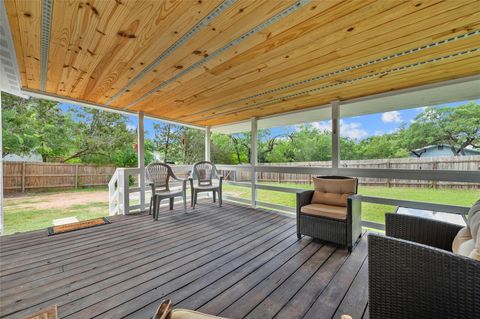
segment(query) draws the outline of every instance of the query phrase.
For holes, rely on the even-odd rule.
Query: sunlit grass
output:
[[[359,194],[363,195],[408,200],[463,206],[471,206],[474,202],[480,198],[480,191],[469,189],[444,189],[422,188],[414,188],[392,187],[392,188],[372,186],[359,186]],[[290,207],[295,207],[296,200],[295,194],[266,190],[257,190],[257,199],[264,202],[273,203]],[[393,206],[367,203],[362,203],[362,219],[368,221],[380,223],[384,224],[384,217],[386,212],[393,212],[396,208]],[[233,196],[249,199],[251,189],[232,185],[225,185],[225,189]],[[307,184],[283,183],[264,183],[266,184],[293,188],[310,189],[314,186]]]
[[[58,208],[50,209],[21,208],[17,205],[11,203],[4,207],[4,229],[6,235],[15,233],[41,229],[49,227],[53,225],[52,223],[54,219],[70,217],[75,217],[79,220],[86,220],[106,216],[108,216],[108,202],[90,202],[92,203],[70,205],[71,207],[59,209]]]
[[[108,216],[108,201],[98,201],[82,204],[76,204],[63,208],[45,209],[35,208],[35,204],[44,201],[40,196],[45,196],[45,193],[33,194],[27,198],[7,198],[4,209],[5,234],[35,230],[50,227],[54,219],[76,216],[80,220],[84,220]],[[359,193],[364,195],[400,199],[464,206],[470,206],[480,198],[480,190],[449,189],[377,187],[369,186],[359,186]],[[258,200],[265,202],[291,207],[295,207],[295,194],[264,190],[258,190]],[[395,208],[393,206],[364,203],[362,207],[362,219],[370,222],[384,223],[385,212],[393,212]],[[231,185],[224,185],[224,194],[249,200],[251,196],[250,188]],[[272,185],[295,188],[311,189],[312,185],[306,184],[284,183],[280,184],[274,183],[268,183]],[[86,192],[101,191],[106,189],[96,189],[78,190]],[[132,199],[130,204],[134,205],[139,203],[138,199]]]

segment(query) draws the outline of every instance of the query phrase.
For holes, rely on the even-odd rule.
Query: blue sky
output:
[[[399,128],[403,123],[409,124],[417,115],[423,111],[424,107],[417,108],[366,115],[347,118],[343,118],[340,123],[341,129],[341,135],[357,139],[363,139],[370,136],[379,135],[392,132]],[[295,126],[290,126],[286,127],[278,127],[270,129],[271,135],[273,136],[289,132],[295,130]],[[160,122],[156,120],[145,119],[146,137],[153,137],[153,124]],[[133,130],[138,126],[137,116],[132,115],[128,117],[129,127]],[[311,123],[321,129],[329,129],[331,124],[329,121]],[[469,101],[463,101],[459,102],[438,105],[438,107],[445,106],[458,106],[466,103]],[[61,104],[61,109],[66,110],[70,107],[76,107],[75,105],[69,104]],[[474,102],[480,104],[480,99]]]
[[[372,114],[346,118],[344,118],[340,121],[341,131],[341,136],[345,136],[357,139],[363,139],[371,136],[384,134],[393,132],[404,124],[408,124],[419,114],[423,111],[425,107],[419,107],[417,108],[407,109],[396,111]],[[290,131],[295,130],[295,126],[288,127],[278,127],[270,129],[271,135],[275,136]],[[331,121],[324,121],[312,123],[316,128],[330,130],[331,125]],[[438,105],[435,107],[450,106],[457,106],[468,103],[470,101],[462,101],[458,102]],[[474,101],[480,105],[480,100]]]

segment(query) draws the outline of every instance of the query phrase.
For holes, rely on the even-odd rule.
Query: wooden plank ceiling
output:
[[[453,1],[427,0],[406,1],[400,0],[365,0],[361,1],[319,0],[179,0],[137,1],[133,0],[99,1],[4,0],[14,41],[23,88],[94,103],[124,110],[143,111],[148,115],[200,125],[217,125],[321,105],[336,99],[345,100],[393,90],[480,74],[480,0],[457,0]]]

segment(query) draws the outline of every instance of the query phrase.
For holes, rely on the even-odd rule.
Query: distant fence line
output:
[[[51,189],[74,189],[86,187],[103,186],[107,185],[116,168],[113,166],[105,166],[82,164],[49,163],[29,162],[17,162],[3,161],[3,185],[5,193],[35,191]]]
[[[3,161],[3,168],[4,193],[35,191],[51,189],[72,189],[96,186],[107,186],[110,179],[117,167],[82,164],[47,163],[29,162],[15,162]],[[402,169],[433,170],[451,170],[476,171],[480,170],[480,156],[462,156],[460,157],[414,158],[402,159],[358,160],[341,161],[340,167],[357,168]],[[479,189],[480,184],[449,182],[368,178],[359,178],[360,185],[369,186],[402,187],[454,188]],[[259,182],[291,183],[298,183],[311,184],[312,175],[306,174],[299,174],[268,172],[257,172],[257,178]],[[274,165],[283,166],[303,166],[327,168],[332,166],[330,161],[321,161],[317,162],[267,163],[261,165],[270,166]],[[250,171],[224,171],[226,180],[237,181],[251,181]],[[175,165],[174,169],[184,178],[188,175],[184,173],[191,167],[188,165]]]
[[[480,156],[461,156],[457,157],[414,158],[396,159],[354,160],[341,161],[340,167],[349,168],[378,169],[403,169],[426,170],[449,170],[476,171],[480,170]],[[377,178],[359,178],[359,184],[366,186],[405,187],[448,188],[455,188],[476,189],[480,188],[480,183],[473,184],[469,183],[445,182],[416,180],[383,179]],[[257,178],[259,182],[292,183],[298,183],[311,184],[313,175],[270,172],[257,172]],[[259,164],[267,166],[302,166],[328,168],[332,165],[331,161],[320,161],[316,162],[271,163]],[[231,172],[226,179],[238,181],[251,181],[250,172],[246,171]]]

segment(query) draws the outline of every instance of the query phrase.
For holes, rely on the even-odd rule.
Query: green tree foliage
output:
[[[374,159],[393,158],[397,158],[408,157],[409,153],[408,150],[402,147],[401,134],[400,132],[396,133],[393,133],[376,136],[372,136],[360,141],[356,146],[356,156],[350,157],[346,153],[347,157],[343,159]]]
[[[75,140],[75,151],[66,156],[63,161],[71,161],[79,158],[81,162],[94,163],[111,163],[116,151],[123,149],[125,147],[131,149],[136,142],[136,133],[128,129],[126,116],[116,113],[87,108],[76,108],[72,110],[77,121],[74,138]]]
[[[480,147],[480,105],[473,103],[469,103],[456,107],[449,107],[447,106],[439,108],[430,107],[416,117],[414,123],[411,124],[409,128],[403,130],[401,140],[405,148],[410,149],[415,149],[434,144],[445,144],[449,145],[453,153],[465,155],[465,148],[471,146],[476,148]]]
[[[131,161],[132,154],[128,160],[128,153],[132,153],[136,134],[127,128],[127,118],[122,115],[105,111],[80,107],[72,108],[66,112],[62,111],[57,102],[33,98],[25,99],[2,92],[2,122],[3,144],[2,156],[9,154],[25,155],[35,153],[40,154],[44,162],[51,161],[64,162],[109,163],[124,166]]]
[[[13,154],[18,154],[25,155],[35,153],[42,155],[43,162],[56,160],[69,152],[73,147],[72,131],[75,127],[70,115],[62,112],[59,108],[56,102],[40,99],[33,98],[26,100],[4,92],[2,92],[2,132],[4,137],[2,155]]]
[[[212,134],[212,138],[211,159],[215,162],[226,164],[245,164],[250,162],[251,135],[248,131],[248,133],[238,133],[229,135],[221,134]]]
[[[9,154],[24,155],[34,153],[41,154],[44,161],[53,161],[112,164],[124,167],[137,166],[136,131],[128,128],[128,118],[120,114],[79,107],[71,108],[66,112],[60,108],[56,102],[32,98],[24,99],[2,92],[2,113],[3,143],[2,156]],[[345,160],[391,158],[408,157],[411,150],[434,144],[448,144],[455,154],[464,154],[467,147],[480,147],[480,105],[472,102],[456,107],[428,107],[409,125],[404,125],[394,132],[359,140],[344,137],[340,138],[341,158]],[[322,161],[331,160],[331,132],[312,125],[302,125],[283,134],[275,135],[269,130],[260,130],[258,138],[258,158],[260,163]],[[153,139],[145,139],[145,160],[147,164],[155,160],[159,160],[179,164],[191,164],[204,158],[204,131],[166,123],[154,124]],[[228,164],[244,164],[250,162],[251,136],[249,132],[229,135],[221,134],[212,134],[211,158],[214,162]]]
[[[192,164],[203,159],[204,157],[204,140],[205,136],[203,131],[195,129],[167,123],[156,123],[154,126],[154,138],[152,142],[155,152],[163,162],[179,164]]]
[[[1,93],[2,103],[2,134],[3,140],[2,157],[11,154],[25,155],[31,153],[37,143],[37,139],[35,133],[35,129],[33,125],[35,117],[34,109],[29,101],[30,100],[22,99],[7,93],[3,92]]]
[[[183,127],[183,136],[182,140],[183,148],[183,155],[182,164],[192,164],[196,162],[200,161],[204,159],[205,147],[205,132],[193,128]]]

